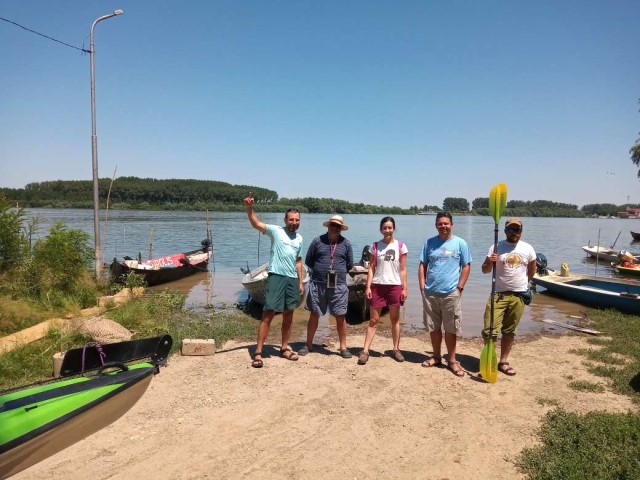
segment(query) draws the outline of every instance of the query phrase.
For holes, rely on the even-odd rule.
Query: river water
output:
[[[186,295],[186,306],[198,311],[210,306],[220,307],[238,302],[246,302],[247,296],[241,285],[241,267],[254,268],[269,258],[269,239],[252,229],[244,212],[208,212],[208,223],[213,235],[214,258],[207,273],[200,273],[183,280],[154,288],[178,290]],[[150,243],[153,256],[159,256],[198,248],[206,236],[207,215],[203,212],[143,211],[109,211],[106,223],[105,212],[101,212],[102,252],[107,264],[113,257],[136,256],[149,257]],[[640,231],[640,221],[627,219],[523,218],[524,228],[522,239],[532,244],[537,253],[542,253],[547,257],[550,268],[559,269],[561,263],[566,262],[571,271],[615,277],[615,272],[604,261],[598,265],[584,254],[581,247],[590,243],[610,246],[615,242],[616,248],[640,251],[640,245],[634,246],[629,230]],[[470,277],[463,295],[463,337],[478,336],[482,326],[484,308],[491,289],[491,274],[482,274],[480,267],[494,238],[494,220],[490,217],[454,216],[454,233],[468,241],[473,259]],[[417,276],[420,251],[426,238],[436,235],[434,215],[399,215],[394,217],[396,221],[396,237],[408,246],[409,297],[405,305],[403,327],[406,333],[423,332],[422,311]],[[540,320],[545,318],[566,323],[569,315],[579,315],[586,308],[540,292],[526,309],[519,329],[522,334],[555,329]],[[29,209],[28,217],[37,216],[41,222],[40,236],[44,236],[52,222],[63,221],[67,227],[85,230],[93,236],[93,211],[77,209]],[[383,215],[344,215],[349,228],[344,234],[353,244],[355,261],[359,261],[363,246],[380,238],[379,222]],[[327,231],[321,224],[331,216],[326,214],[303,214],[299,231],[303,236],[306,248],[314,237]],[[303,339],[307,314],[302,308],[295,312],[294,342]],[[327,334],[335,329],[335,321],[327,315],[321,320],[319,335]],[[284,214],[260,214],[262,222],[282,225]],[[502,221],[498,238],[504,238]],[[389,319],[383,318],[383,327]],[[355,328],[365,328],[365,323]]]

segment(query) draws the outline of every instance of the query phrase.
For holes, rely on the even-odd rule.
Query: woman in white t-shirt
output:
[[[406,269],[407,247],[401,241],[394,239],[395,222],[392,217],[387,216],[380,221],[380,231],[383,236],[382,240],[373,243],[370,249],[372,256],[369,266],[365,293],[370,302],[371,316],[365,339],[364,348],[358,358],[358,365],[365,365],[369,358],[369,349],[374,338],[382,309],[388,307],[390,316],[393,345],[393,358],[400,363],[405,360],[399,348],[400,336],[400,309],[407,297],[407,273]]]

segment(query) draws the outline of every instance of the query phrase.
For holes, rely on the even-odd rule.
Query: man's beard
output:
[[[299,225],[287,225],[286,228],[287,232],[290,233],[295,233],[296,231],[299,227]]]

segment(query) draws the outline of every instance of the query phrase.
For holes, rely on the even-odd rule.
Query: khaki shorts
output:
[[[524,301],[519,297],[512,293],[496,293],[494,299],[494,322],[492,339],[496,339],[500,330],[503,335],[513,335],[517,334],[517,328],[525,306]],[[490,334],[491,304],[491,297],[490,295],[486,305],[484,316],[484,324],[485,328],[481,332],[484,339],[488,339]]]
[[[458,335],[461,331],[461,299],[457,289],[451,293],[444,296],[433,295],[423,292],[422,296],[423,306],[423,319],[425,327],[429,333],[443,330],[447,333]]]

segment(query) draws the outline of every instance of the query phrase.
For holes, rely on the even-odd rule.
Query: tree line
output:
[[[403,208],[396,206],[372,205],[331,198],[280,198],[276,191],[256,186],[244,185],[235,185],[220,181],[187,179],[161,179],[130,177],[119,177],[114,181],[107,179],[99,179],[99,200],[101,208],[196,211],[242,211],[242,200],[250,190],[253,194],[258,212],[280,212],[289,207],[294,207],[305,213],[374,214],[416,214],[422,212],[447,211],[458,214],[490,215],[488,197],[475,198],[471,203],[463,197],[446,197],[441,206],[428,205]],[[93,208],[93,182],[89,180],[56,180],[28,184],[23,189],[0,188],[0,194],[11,204],[33,208]],[[504,215],[514,215],[528,217],[568,217],[613,216],[626,209],[627,205],[601,204],[590,204],[580,208],[576,205],[543,200],[528,201],[510,200]]]

